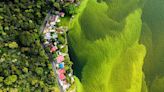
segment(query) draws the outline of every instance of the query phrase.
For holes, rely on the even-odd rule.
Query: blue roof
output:
[[[60,70],[62,68],[64,68],[64,63],[60,63],[59,66]]]

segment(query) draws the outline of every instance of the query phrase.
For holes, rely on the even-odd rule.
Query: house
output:
[[[57,22],[59,17],[57,14],[56,16],[54,15],[50,18],[50,22]]]
[[[65,84],[64,83],[63,88],[66,92],[66,88],[67,90],[70,86],[70,84]]]
[[[63,80],[63,83],[64,85],[68,83],[67,82],[66,80]]]
[[[60,28],[56,28],[56,32],[61,33],[61,35],[64,31],[64,30]]]
[[[50,19],[50,25],[52,26],[56,25],[56,22],[60,22],[59,17],[58,15],[55,16],[54,14]]]
[[[58,63],[62,63],[60,62],[64,61],[64,56],[62,55],[60,55],[56,58],[57,62]]]
[[[44,38],[48,40],[52,39],[51,38],[51,34],[49,32],[45,34]]]
[[[59,64],[59,68],[62,69],[64,68],[64,62]]]
[[[45,28],[43,32],[45,34],[49,32],[49,28]]]
[[[45,27],[49,28],[48,27],[51,25],[47,22],[45,26]]]
[[[59,79],[61,80],[63,80],[67,77],[63,74],[59,74]]]
[[[60,12],[59,15],[62,17],[64,17],[65,13],[64,12]]]
[[[63,86],[64,85],[62,80],[59,80],[60,85]]]
[[[54,45],[53,47],[51,47],[50,51],[51,53],[56,51],[57,49],[56,45],[55,47]]]
[[[66,73],[65,69],[59,69],[58,72],[58,74],[62,74]]]
[[[51,27],[52,27],[57,24],[56,23],[55,21],[54,21],[52,22],[50,22]]]
[[[48,31],[52,32],[56,32],[55,31],[54,29],[52,29]]]

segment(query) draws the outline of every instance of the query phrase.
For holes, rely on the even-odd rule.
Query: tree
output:
[[[20,39],[21,44],[25,46],[30,46],[33,42],[34,44],[35,39],[34,35],[29,33],[28,31],[24,31],[26,32],[22,32],[19,37]]]
[[[9,29],[9,27],[7,26],[5,26],[4,30],[8,31]]]
[[[59,42],[62,42],[60,43],[65,44],[65,37],[62,36],[64,35],[59,34],[58,37]]]
[[[28,68],[24,67],[23,68],[23,72],[28,73]]]
[[[42,75],[43,73],[43,68],[39,67],[38,66],[35,70],[35,71],[38,75]]]
[[[65,6],[64,9],[67,14],[70,15],[76,14],[77,10],[76,11],[76,6],[73,4],[69,4]]]
[[[14,48],[18,48],[18,44],[15,42],[10,42],[9,44],[8,42],[8,47],[14,49]]]
[[[4,77],[1,77],[0,75],[0,82],[3,82]]]
[[[16,91],[23,92],[35,92],[36,90],[41,91],[47,92],[51,91],[51,87],[56,85],[54,82],[54,76],[49,76],[52,67],[48,67],[49,62],[48,61],[48,57],[46,56],[44,51],[40,43],[39,33],[39,29],[47,13],[53,5],[56,1],[57,0],[50,0],[54,2],[50,4],[52,5],[47,4],[45,0],[38,0],[34,2],[34,0],[2,0],[0,4],[0,14],[1,12],[0,19],[0,58],[0,65],[1,63],[0,72],[1,73],[0,80],[0,92],[3,91],[5,92],[10,91],[14,92],[15,88],[17,88]],[[57,7],[61,6],[57,4],[55,6]],[[37,66],[37,69],[34,68],[34,66]]]
[[[33,85],[34,85],[39,82],[38,81],[37,79],[33,79],[31,83]]]
[[[3,31],[3,28],[0,24],[0,32]]]
[[[53,4],[53,5],[57,10],[61,10],[60,5],[60,4],[56,2],[54,3]]]
[[[16,81],[17,80],[17,76],[15,75],[10,75],[12,76],[8,76],[4,81],[4,82],[6,85],[10,85]]]

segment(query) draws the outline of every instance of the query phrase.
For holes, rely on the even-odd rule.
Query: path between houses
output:
[[[53,59],[52,57],[53,56],[47,53],[48,57],[49,57],[49,61],[51,61],[53,71],[57,81],[58,87],[59,85],[60,92],[64,92],[63,88],[62,87],[59,82],[59,78],[57,72],[55,71],[57,71],[55,66],[56,64]],[[50,11],[45,18],[43,23],[42,24],[41,28],[40,29],[40,33],[42,34],[44,30],[44,27],[48,20],[50,16]],[[45,47],[43,43],[41,43],[43,48]]]
[[[58,34],[58,32],[59,32],[59,34],[64,34],[64,40],[65,40],[64,43],[62,43],[63,46],[65,46],[65,48],[68,48],[68,45],[67,45],[67,36],[66,33],[68,31],[67,27],[63,27],[61,26],[62,29],[59,29],[63,31],[59,31],[58,27],[57,28],[55,27],[56,25],[55,25],[57,22],[55,24],[53,18],[57,18],[58,17],[58,14],[54,16],[54,15],[51,15],[50,13],[48,13],[41,27],[40,31],[42,35],[42,33],[45,33],[46,35],[44,35],[45,39],[47,39],[46,43],[47,42],[47,44],[45,43],[43,44],[43,43],[41,43],[44,48],[48,46],[49,47],[50,46],[51,49],[53,48],[51,47],[52,45],[52,43],[55,44],[54,46],[58,46],[55,44],[56,43],[58,42],[58,38],[56,38],[56,35],[55,38],[54,38],[54,36],[47,36],[48,33],[50,35],[51,32],[56,32]],[[48,52],[48,53],[46,53],[48,55],[50,63],[51,62],[54,74],[56,76],[56,79],[57,79],[57,83],[60,89],[60,92],[67,92],[67,90],[72,87],[72,85],[76,85],[74,84],[73,72],[70,72],[69,75],[67,73],[64,74],[64,73],[60,73],[58,72],[58,69],[56,65],[60,64],[60,62],[58,61],[58,58],[56,62],[56,59],[54,59],[54,57],[52,57],[52,52],[50,51],[51,53]],[[65,55],[68,56],[69,59],[69,54],[68,54],[68,50],[65,51],[64,52],[63,54],[56,54],[60,56],[61,55],[65,56]],[[74,86],[74,88],[68,92],[76,92],[76,86]],[[66,78],[68,77],[68,78],[71,78],[71,82],[70,81],[68,82],[68,81],[66,81]],[[66,78],[63,78],[61,77],[61,74],[63,74],[63,77],[65,75],[65,76],[68,76]],[[55,39],[56,42],[51,41],[52,40],[52,38]],[[63,68],[59,68],[59,69],[64,69],[65,70],[64,67]],[[48,21],[50,21],[49,19],[51,19],[51,22],[48,22]],[[59,53],[61,48],[59,49]],[[48,26],[49,24],[50,23],[50,26]],[[47,22],[48,22],[48,25],[47,25]],[[58,52],[55,52],[55,53],[58,53]],[[59,45],[61,44],[60,42]],[[53,47],[54,49],[55,47]],[[48,29],[47,26],[48,26]],[[63,61],[64,64],[64,61]],[[53,23],[51,24],[51,23]],[[54,28],[56,28],[54,29]],[[63,32],[61,33],[61,32]],[[47,38],[47,37],[49,37]],[[53,37],[51,38],[51,37]],[[63,84],[63,83],[65,83]],[[53,20],[53,21],[52,20]],[[46,25],[46,26],[45,25]],[[45,26],[45,27],[44,26]],[[50,33],[49,32],[50,32]],[[62,51],[61,51],[62,52]],[[62,62],[62,61],[61,61]],[[70,68],[71,68],[71,67]],[[66,75],[65,74],[66,74]]]

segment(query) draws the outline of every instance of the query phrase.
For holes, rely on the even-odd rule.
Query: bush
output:
[[[23,70],[23,72],[28,73],[28,68],[24,67]]]

